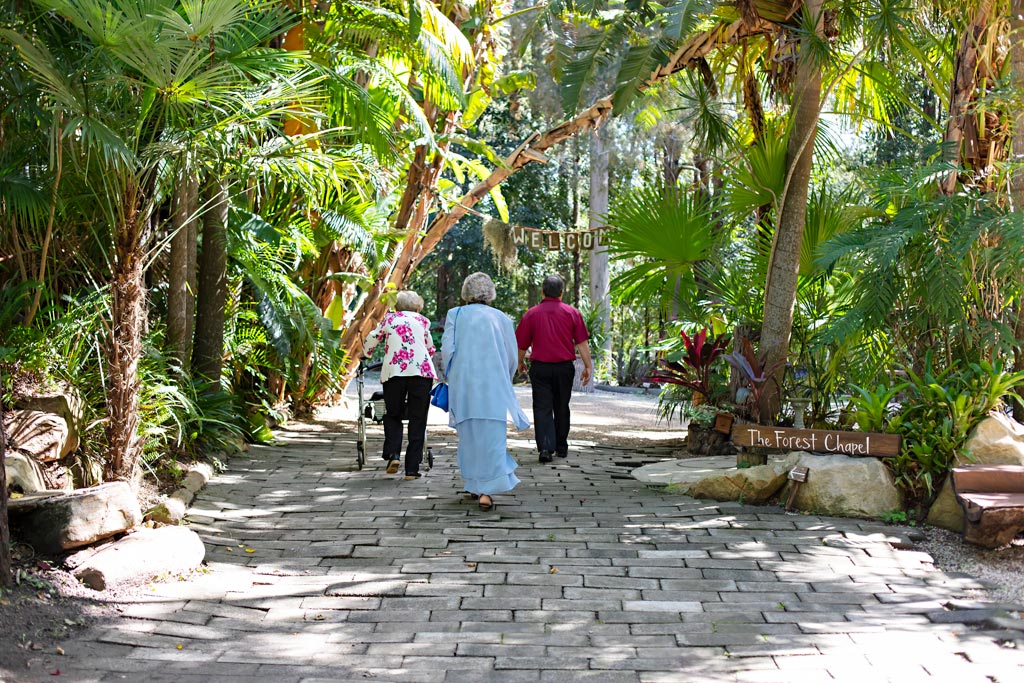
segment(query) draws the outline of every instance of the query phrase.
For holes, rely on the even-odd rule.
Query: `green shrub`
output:
[[[972,429],[992,410],[1000,406],[1007,395],[1017,398],[1010,390],[1024,382],[1024,372],[1015,373],[1004,370],[1000,361],[972,363],[961,369],[955,366],[942,370],[934,369],[930,353],[925,359],[924,368],[919,374],[905,368],[908,380],[901,388],[906,392],[902,412],[891,419],[889,429],[904,436],[900,454],[889,461],[899,485],[913,502],[928,502],[958,459],[966,456],[965,445]]]

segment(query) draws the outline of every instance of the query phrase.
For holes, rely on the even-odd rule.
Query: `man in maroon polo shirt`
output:
[[[532,388],[532,399],[536,440],[541,464],[551,462],[554,455],[567,458],[570,421],[569,405],[575,371],[574,362],[577,349],[584,363],[581,380],[586,385],[592,376],[592,364],[588,341],[588,334],[580,311],[561,301],[565,284],[559,275],[548,275],[542,283],[543,301],[526,312],[516,329],[520,372],[526,374],[525,355],[531,347],[529,375]]]

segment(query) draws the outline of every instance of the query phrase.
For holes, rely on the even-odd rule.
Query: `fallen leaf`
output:
[[[181,650],[183,649],[183,644],[177,644],[176,647],[176,649]]]
[[[233,548],[229,547],[227,547],[224,549],[228,552],[233,552]]]
[[[39,643],[32,642],[29,646],[31,650],[37,651],[42,650],[43,646]]]
[[[15,499],[22,498],[24,494],[16,492],[10,492],[9,494],[9,498],[11,499]]]
[[[549,573],[553,574],[558,573],[559,570],[555,567],[551,567],[549,571]]]
[[[245,551],[247,553],[254,553],[255,551],[254,549],[250,548],[246,548]]]
[[[316,614],[314,618],[315,621],[324,621],[326,617],[322,614]]]
[[[57,676],[61,675],[60,669],[59,668],[52,672],[50,672],[51,677],[52,676]]]
[[[58,655],[64,656],[65,652],[63,648],[59,646],[57,646],[55,650]]]
[[[466,563],[466,566],[469,567],[473,568],[477,567],[477,563]]]

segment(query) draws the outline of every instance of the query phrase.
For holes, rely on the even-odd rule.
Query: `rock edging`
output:
[[[208,482],[212,477],[214,473],[212,465],[205,463],[197,463],[190,470],[183,480],[181,487],[174,491],[163,501],[146,512],[143,518],[147,521],[151,521],[167,525],[180,525],[189,507],[195,496]]]

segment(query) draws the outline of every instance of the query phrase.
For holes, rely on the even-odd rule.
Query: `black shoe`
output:
[[[393,474],[397,473],[400,465],[400,461],[399,456],[393,456],[389,459],[386,471],[389,474]]]
[[[560,458],[567,458],[568,454],[567,452],[556,452],[555,455]]]
[[[551,463],[553,459],[553,455],[551,451],[540,451],[539,460],[540,463]]]

